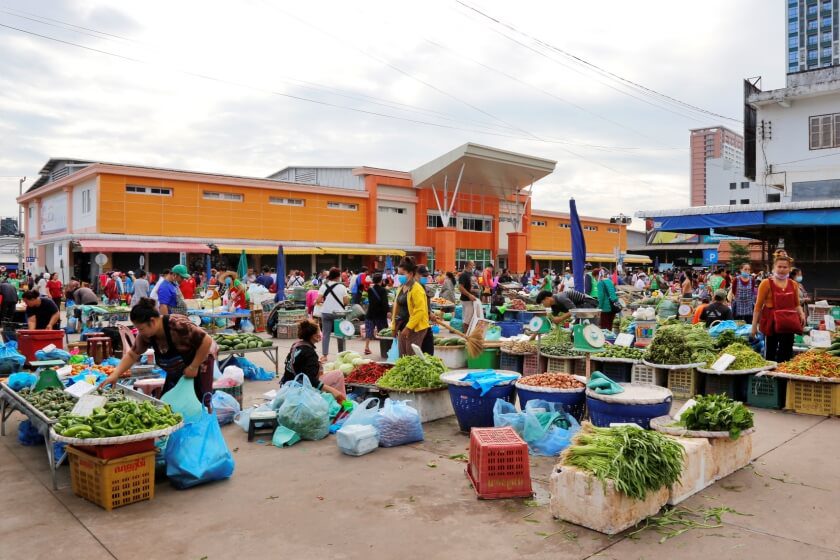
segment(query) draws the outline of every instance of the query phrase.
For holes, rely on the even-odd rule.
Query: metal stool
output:
[[[260,412],[253,412],[250,417],[249,421],[247,441],[252,441],[257,433],[262,434],[273,434],[277,427],[278,426],[277,415],[276,411],[262,411]],[[255,426],[258,422],[261,426]]]
[[[96,364],[101,364],[102,361],[112,356],[112,340],[108,337],[94,337],[87,339],[87,355],[92,358]]]

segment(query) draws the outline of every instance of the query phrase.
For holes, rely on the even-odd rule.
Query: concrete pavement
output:
[[[14,415],[7,436],[0,439],[0,485],[5,508],[0,520],[0,559],[80,558],[163,559],[239,558],[257,554],[277,558],[345,559],[479,557],[522,555],[537,559],[688,559],[698,558],[840,559],[840,437],[840,420],[755,409],[757,429],[754,439],[754,464],[719,482],[682,504],[691,508],[728,506],[745,515],[726,514],[722,528],[690,531],[659,544],[660,536],[649,530],[632,540],[625,535],[610,537],[552,519],[548,511],[547,481],[555,459],[532,457],[532,475],[536,500],[478,501],[464,474],[465,463],[449,458],[467,452],[469,438],[458,432],[454,417],[425,425],[425,442],[378,451],[358,459],[340,454],[332,436],[318,442],[304,442],[286,450],[247,441],[244,431],[232,424],[222,429],[237,462],[232,480],[178,492],[165,482],[158,482],[155,499],[108,512],[73,495],[66,466],[59,471],[60,490],[52,492],[43,446],[25,448],[16,442],[16,424],[23,416]],[[277,385],[273,382],[246,382],[246,404]],[[292,341],[282,341],[281,359]],[[362,350],[360,341],[351,341],[350,348]],[[270,364],[260,356],[256,361],[267,368]]]

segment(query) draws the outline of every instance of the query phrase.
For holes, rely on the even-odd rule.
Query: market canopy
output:
[[[460,192],[468,194],[492,195],[504,200],[553,172],[555,168],[556,161],[516,153],[475,144],[467,143],[419,167],[411,172],[414,187],[419,189],[436,188],[442,189],[446,180],[449,184],[449,188],[453,189],[460,181]]]
[[[219,254],[240,254],[243,249],[247,254],[254,255],[277,255],[277,246],[255,246],[235,245],[217,246]],[[325,254],[324,250],[318,247],[310,246],[302,246],[300,247],[284,247],[284,254],[288,255],[291,254],[295,255],[306,254]]]
[[[387,248],[371,248],[349,247],[322,247],[322,252],[329,254],[363,255],[376,256],[406,256],[406,250]]]
[[[155,241],[121,240],[82,239],[78,241],[83,253],[118,252],[180,253],[192,253],[207,254],[211,252],[208,245],[201,243],[175,242]]]

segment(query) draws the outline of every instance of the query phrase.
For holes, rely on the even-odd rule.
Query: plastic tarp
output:
[[[673,231],[706,230],[710,228],[727,228],[743,226],[765,225],[765,212],[759,211],[746,211],[715,214],[655,217],[655,226],[661,231]]]
[[[840,225],[840,209],[825,209],[823,210],[800,210],[769,212],[767,216],[767,224],[772,225],[811,226],[817,225],[821,226]]]

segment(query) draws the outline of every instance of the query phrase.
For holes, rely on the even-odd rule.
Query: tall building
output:
[[[18,231],[18,226],[16,218],[2,218],[0,221],[0,235],[8,236],[9,235],[17,235]]]
[[[706,164],[707,160],[719,158],[730,163],[736,168],[743,168],[743,153],[744,141],[742,136],[722,126],[691,130],[690,145],[691,174],[690,185],[690,206],[703,206],[709,203],[708,191],[710,186],[707,181]]]
[[[838,33],[840,28],[838,4],[840,0],[787,0],[786,6],[787,14],[787,74],[801,72],[838,65],[840,54],[840,43]]]

